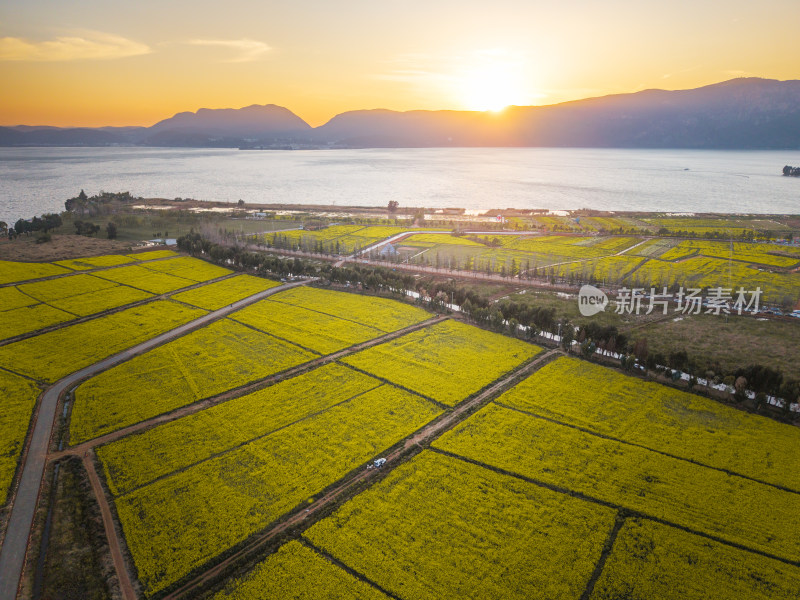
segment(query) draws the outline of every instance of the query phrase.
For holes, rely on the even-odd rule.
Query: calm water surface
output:
[[[90,196],[100,191],[127,191],[142,197],[188,197],[213,201],[382,206],[395,199],[403,206],[458,207],[473,209],[501,208],[594,209],[625,211],[800,213],[800,180],[781,176],[784,164],[800,165],[800,151],[726,151],[504,148],[328,150],[308,151],[244,151],[219,149],[87,148],[0,148],[0,220],[8,221],[63,209],[63,201],[84,189]]]

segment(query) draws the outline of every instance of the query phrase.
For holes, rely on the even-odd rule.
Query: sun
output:
[[[524,105],[529,103],[529,96],[526,92],[524,78],[516,65],[500,60],[492,60],[465,71],[460,78],[460,88],[459,93],[463,106],[469,110],[498,112],[511,105]]]

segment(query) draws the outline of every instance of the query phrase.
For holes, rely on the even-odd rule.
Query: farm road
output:
[[[0,552],[0,600],[13,600],[16,596],[28,548],[28,542],[38,501],[59,399],[62,394],[80,381],[177,337],[224,317],[233,312],[271,295],[313,281],[308,280],[286,284],[265,290],[201,317],[73,373],[55,383],[41,395],[34,416],[33,430],[22,458],[18,489],[12,500],[12,506],[5,537]]]

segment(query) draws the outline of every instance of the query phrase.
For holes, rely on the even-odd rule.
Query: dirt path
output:
[[[347,348],[337,352],[301,364],[282,372],[258,381],[247,384],[152,418],[48,455],[48,461],[58,460],[70,455],[81,456],[87,451],[130,435],[201,411],[215,405],[250,393],[314,368],[333,362],[343,357],[423,328],[431,326],[447,318],[441,315]]]
[[[222,574],[228,567],[272,541],[288,530],[302,523],[332,504],[336,502],[361,483],[374,478],[381,472],[394,466],[414,447],[437,436],[465,418],[473,410],[496,394],[512,385],[555,355],[563,353],[559,350],[550,350],[542,353],[521,368],[499,380],[471,399],[459,405],[444,417],[424,427],[411,437],[407,439],[403,445],[385,456],[386,462],[381,469],[366,469],[344,481],[304,509],[280,523],[259,533],[246,545],[238,551],[166,596],[162,600],[177,600],[207,586]]]
[[[65,391],[84,379],[96,374],[166,342],[226,316],[233,312],[271,295],[313,281],[307,280],[286,284],[263,291],[212,312],[73,373],[55,383],[41,395],[34,413],[32,431],[20,463],[19,484],[10,501],[11,509],[0,555],[0,600],[13,600],[16,596],[28,549],[28,542],[39,497],[46,462],[60,397]]]
[[[121,551],[121,545],[114,526],[114,520],[101,483],[94,465],[94,453],[90,451],[84,454],[82,461],[87,472],[91,486],[101,511],[103,523],[112,559],[118,579],[123,600],[137,600],[137,595],[135,591]]]

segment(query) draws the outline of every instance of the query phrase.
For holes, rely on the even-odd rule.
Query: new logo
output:
[[[583,285],[580,290],[578,296],[579,306],[579,310],[582,315],[588,317],[604,311],[608,303],[608,297],[603,291],[591,285]]]

